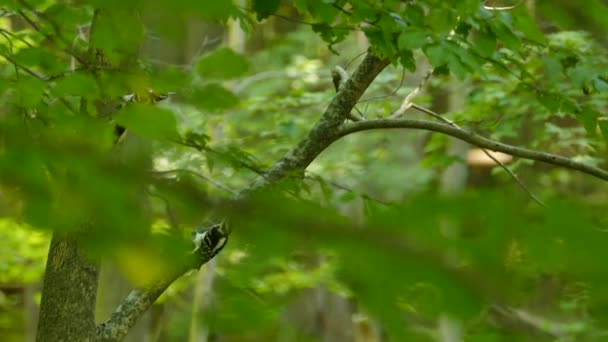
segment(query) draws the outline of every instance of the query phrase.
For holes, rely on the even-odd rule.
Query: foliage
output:
[[[220,255],[213,302],[199,319],[219,334],[256,340],[279,338],[277,319],[294,296],[304,289],[323,287],[358,304],[358,310],[375,318],[391,340],[437,336],[436,322],[445,316],[457,321],[469,341],[534,340],[517,329],[500,331],[487,308],[499,305],[530,309],[548,320],[531,328],[565,340],[594,340],[608,317],[603,264],[605,239],[605,185],[582,175],[519,160],[507,167],[521,173],[525,183],[547,203],[548,208],[539,207],[520,191],[505,170],[496,167],[494,187],[468,190],[455,197],[441,196],[441,175],[462,160],[449,154],[451,141],[437,134],[404,134],[388,131],[349,136],[331,146],[297,179],[288,178],[268,191],[236,203],[231,199],[302,140],[335,95],[328,69],[341,64],[351,73],[359,51],[356,34],[364,34],[372,52],[393,64],[377,78],[355,109],[369,119],[389,117],[426,71],[433,73],[417,103],[424,106],[441,101],[442,91],[462,97],[464,106],[440,114],[462,126],[494,139],[567,156],[597,166],[606,166],[608,126],[605,116],[608,84],[605,40],[606,19],[589,11],[606,7],[596,2],[577,13],[593,18],[592,23],[569,20],[564,14],[572,7],[565,2],[541,10],[552,32],[538,26],[536,17],[520,3],[508,10],[494,10],[475,0],[373,1],[253,1],[242,7],[231,1],[0,1],[0,214],[0,234],[5,234],[0,265],[0,282],[31,281],[40,276],[47,232],[73,233],[89,222],[95,228],[84,242],[92,256],[115,259],[136,284],[158,277],[182,253],[191,229],[218,215],[229,217],[234,231],[226,251]],[[245,53],[226,46],[207,45],[186,65],[159,63],[151,46],[155,40],[186,42],[183,22],[195,18],[211,31],[223,25],[242,28],[254,38],[286,13],[299,17],[291,28]],[[552,299],[541,297],[547,276],[559,277],[560,286]],[[186,320],[178,314],[166,323],[179,331]],[[166,295],[178,299],[185,284],[176,284]],[[127,130],[125,135],[116,136],[117,125]],[[176,310],[190,316],[189,307]]]

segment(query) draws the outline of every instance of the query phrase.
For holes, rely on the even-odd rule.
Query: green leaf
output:
[[[547,79],[552,83],[557,81],[557,80],[561,74],[562,70],[562,66],[560,62],[555,58],[548,56],[543,56],[542,59],[543,65]]]
[[[543,45],[547,44],[547,39],[542,31],[538,27],[535,20],[532,17],[529,12],[527,6],[517,6],[511,11],[510,11],[513,16],[514,24],[515,28],[523,33],[525,37],[529,40],[537,43]]]
[[[280,5],[280,0],[253,0],[252,3],[253,10],[257,15],[257,19],[261,21],[266,18],[275,13],[278,9]]]
[[[17,82],[16,86],[19,96],[20,101],[23,106],[27,108],[32,108],[36,106],[41,100],[44,94],[44,91],[46,86],[45,82],[35,78],[26,76],[21,76]]]
[[[597,122],[605,142],[608,144],[608,117],[601,117],[597,119]]]
[[[400,51],[400,59],[399,59],[401,63],[408,71],[413,72],[416,70],[416,62],[414,58],[414,56],[411,50],[407,50],[403,51]]]
[[[496,49],[496,37],[492,31],[486,28],[484,28],[479,31],[475,37],[474,45],[476,49],[480,54],[481,56],[486,57],[491,57],[494,53]]]
[[[181,0],[178,2],[183,3],[184,10],[188,13],[188,11],[192,10],[204,19],[223,22],[230,18],[235,18],[240,15],[239,10],[233,1],[216,1],[212,0],[196,1]]]
[[[126,106],[117,114],[116,119],[117,123],[142,136],[154,139],[167,139],[177,137],[177,123],[174,114],[169,110],[150,105],[135,103]]]
[[[54,74],[59,73],[64,70],[64,66],[56,55],[44,47],[27,47],[19,50],[15,55],[14,59],[21,65],[29,67],[39,68],[48,74]]]
[[[432,10],[427,13],[425,17],[425,27],[430,27],[435,33],[440,34],[447,34],[457,26],[458,20],[458,15],[452,8],[446,7],[439,5],[438,8]]]
[[[407,6],[404,12],[404,18],[413,25],[420,26],[424,25],[425,11],[419,4],[414,2],[407,5]]]
[[[589,106],[585,106],[577,115],[577,119],[582,122],[588,135],[592,136],[592,137],[596,136],[597,132],[596,133],[597,122],[596,124],[598,118],[602,115]]]
[[[225,88],[218,84],[209,84],[199,89],[195,89],[189,97],[190,102],[204,110],[214,112],[232,108],[238,104],[239,100],[234,94]]]
[[[151,88],[160,93],[175,92],[179,92],[179,90],[183,88],[190,83],[192,77],[183,71],[177,68],[163,68],[162,70],[152,76],[151,81]]]
[[[144,28],[139,18],[139,12],[132,10],[108,10],[99,10],[94,21],[95,29],[91,37],[92,45],[96,48],[100,49],[111,64],[116,65],[125,62],[132,62],[139,50],[144,36]]]
[[[540,92],[536,97],[539,102],[553,114],[554,113],[558,111],[560,107],[560,97],[555,94],[550,93],[546,92]]]
[[[398,41],[398,46],[400,50],[410,50],[423,47],[427,42],[427,33],[420,29],[416,28],[409,27],[402,32],[399,36]]]
[[[450,52],[441,44],[437,44],[435,45],[431,45],[424,48],[423,50],[430,62],[433,67],[438,67],[448,63],[450,56]]]
[[[197,65],[197,71],[201,77],[205,78],[220,79],[230,79],[238,77],[246,73],[249,67],[248,63],[245,58],[228,48],[221,48],[202,58]]]
[[[504,44],[508,48],[512,50],[516,51],[520,48],[521,44],[520,40],[511,29],[504,21],[497,18],[491,21],[490,25],[492,30],[495,34]]]
[[[451,53],[458,57],[458,58],[463,65],[470,72],[478,71],[483,74],[483,70],[480,70],[479,66],[482,64],[478,59],[471,54],[469,50],[466,49],[454,42],[448,40],[446,47]]]
[[[97,85],[95,80],[91,74],[83,72],[75,72],[77,73],[70,74],[58,80],[55,85],[54,92],[57,96],[73,95],[75,96],[92,97],[97,94]]]

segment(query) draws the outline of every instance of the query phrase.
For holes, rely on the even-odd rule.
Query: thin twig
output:
[[[413,103],[411,107],[435,118],[456,128],[460,129],[460,127],[455,123],[449,119],[438,114],[431,110],[421,106],[414,104]]]
[[[486,5],[487,1],[487,0],[483,2],[483,8],[490,11],[502,11],[509,10],[513,9],[517,7],[523,3],[523,0],[518,1],[516,4],[508,6],[492,6]]]
[[[31,76],[42,81],[47,81],[46,76],[39,74],[36,72],[30,69],[29,68],[19,64],[17,61],[10,56],[6,54],[2,53],[0,53],[0,55],[16,67],[16,68],[20,69]]]
[[[349,192],[350,193],[358,194],[362,197],[370,200],[377,203],[387,206],[394,207],[398,205],[397,203],[382,200],[371,196],[367,194],[353,189],[349,187],[331,180],[325,179],[320,175],[310,171],[306,171],[306,178],[316,181],[320,183],[324,183],[328,184],[337,189]]]
[[[222,183],[206,175],[187,169],[172,169],[170,170],[156,171],[151,171],[151,173],[160,175],[164,174],[179,173],[187,173],[195,176],[203,180],[212,184],[217,187],[230,193],[233,195],[238,195],[238,191],[237,191]]]
[[[391,97],[396,95],[397,93],[402,87],[405,81],[405,78],[406,72],[405,68],[402,68],[402,73],[399,85],[390,93],[388,94],[378,96],[374,96],[364,99],[361,100],[357,103],[370,102]]]
[[[56,38],[46,33],[42,32],[41,27],[22,11],[17,12],[33,29],[41,34],[50,41],[54,43],[59,49],[75,59],[80,63],[85,66],[89,64],[86,59],[82,57],[75,51],[70,48],[64,48],[60,46],[57,41],[59,39],[63,45],[68,46],[71,45],[63,40],[61,33],[57,24],[48,18],[37,11],[30,5],[23,0],[19,0],[19,3],[33,13],[38,17],[48,22],[51,26],[55,32]]]
[[[433,70],[431,68],[426,74],[416,88],[413,89],[403,100],[401,105],[399,109],[394,112],[389,118],[392,119],[396,119],[400,117],[410,108],[414,105],[412,101],[418,94],[422,89],[424,85],[428,80],[432,74]]]
[[[526,193],[537,203],[543,207],[547,207],[538,197],[534,195],[517,175],[513,172],[503,163],[496,158],[485,148],[481,148],[482,152],[491,159],[513,178],[524,191]],[[462,130],[459,126],[452,121],[440,115],[429,109],[416,105],[412,105],[411,107],[416,109],[433,117],[438,119],[443,122],[457,129]]]

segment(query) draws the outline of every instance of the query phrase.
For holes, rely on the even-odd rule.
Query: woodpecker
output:
[[[195,247],[192,253],[199,253],[204,260],[206,261],[210,260],[221,251],[228,241],[229,232],[228,227],[225,221],[220,222],[222,223],[215,224],[204,230],[198,230],[193,233],[192,240]]]

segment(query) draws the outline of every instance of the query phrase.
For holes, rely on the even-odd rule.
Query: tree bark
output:
[[[96,340],[95,310],[99,273],[99,262],[87,256],[81,243],[81,239],[86,239],[88,232],[95,228],[92,224],[84,224],[77,232],[71,233],[54,232],[49,251],[43,283],[41,306],[36,340],[40,342],[47,342],[76,341],[81,342],[92,341]],[[96,9],[92,19],[88,60],[84,61],[83,66],[90,69],[93,74],[99,66],[117,69],[128,70],[133,67],[137,59],[138,46],[131,46],[129,51],[121,51],[120,61],[116,61],[113,65],[106,59],[105,51],[96,45],[94,37],[100,22],[111,20],[114,15],[120,15],[122,20],[133,20],[139,22],[139,14],[134,10],[126,10],[116,11]],[[98,118],[108,118],[116,112],[115,99],[101,96],[98,100]],[[86,109],[86,103],[83,98],[82,103]]]
[[[99,267],[98,262],[87,257],[79,246],[77,238],[55,233],[51,242],[44,279],[37,337],[38,342],[84,341],[95,341],[95,324],[94,317]]]

